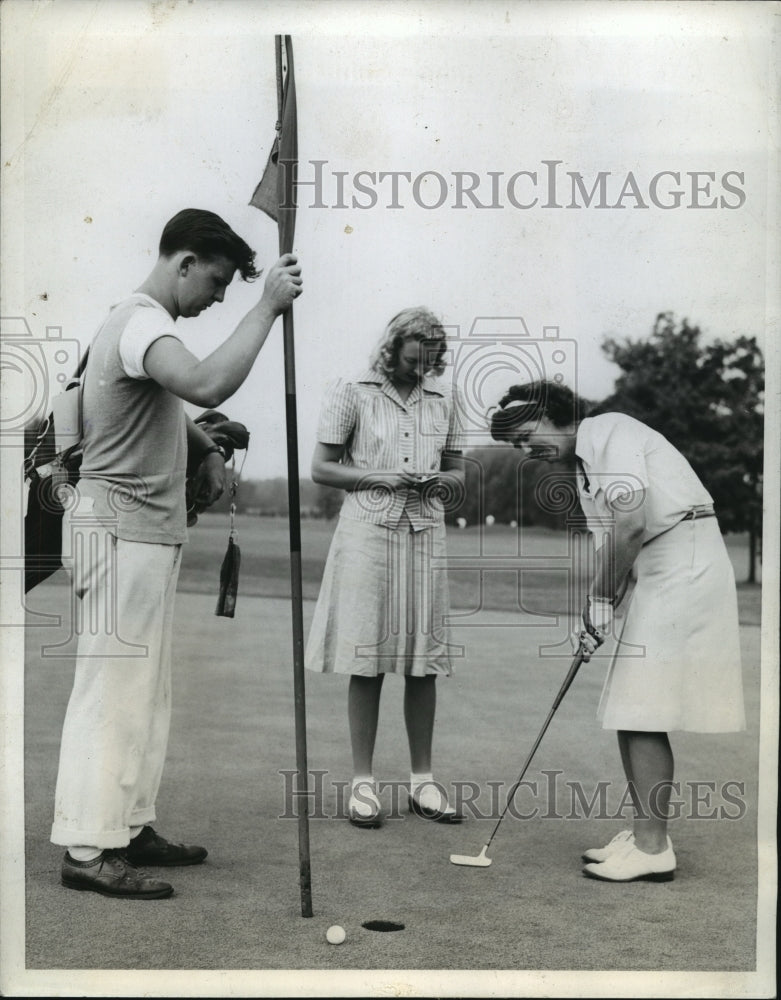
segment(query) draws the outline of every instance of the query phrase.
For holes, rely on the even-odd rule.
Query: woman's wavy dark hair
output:
[[[583,405],[579,397],[568,387],[562,384],[546,380],[537,380],[532,382],[510,387],[499,402],[498,407],[491,416],[491,435],[494,440],[507,440],[518,427],[541,418],[547,418],[555,426],[561,428],[580,421],[583,411]]]
[[[424,307],[412,307],[399,312],[388,324],[382,337],[374,349],[369,363],[373,369],[390,377],[398,368],[400,351],[405,341],[412,339],[431,344],[432,350],[436,347],[436,353],[425,371],[440,375],[444,372],[446,365],[444,356],[447,344],[445,331],[441,323],[434,314]]]
[[[159,244],[159,254],[167,258],[180,251],[190,251],[207,260],[222,256],[231,261],[239,271],[243,280],[251,281],[262,273],[255,266],[255,253],[244,240],[233,231],[223,219],[213,212],[197,209],[185,209],[176,214],[164,227]]]

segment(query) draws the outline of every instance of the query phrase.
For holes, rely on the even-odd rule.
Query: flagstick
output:
[[[290,550],[293,642],[294,694],[297,772],[295,787],[295,799],[298,812],[299,866],[302,917],[312,917],[311,874],[308,818],[309,814],[309,794],[306,725],[303,612],[298,447],[293,310],[292,304],[283,315],[284,363],[285,376]],[[291,164],[280,164],[279,182],[280,206],[278,226],[280,255],[292,252],[292,228],[283,225],[284,212],[295,210],[281,208],[287,202],[283,193],[285,172],[291,168]],[[282,36],[276,35],[276,47],[279,121],[284,120],[280,82],[282,78]]]

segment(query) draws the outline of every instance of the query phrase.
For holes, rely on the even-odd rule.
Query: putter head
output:
[[[486,856],[488,845],[486,844],[478,856],[457,855],[455,854],[450,855],[450,862],[456,865],[476,867],[487,867],[492,864],[492,860]]]

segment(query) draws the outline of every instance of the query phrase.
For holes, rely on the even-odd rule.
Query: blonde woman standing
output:
[[[434,782],[431,764],[437,677],[452,674],[446,619],[449,612],[448,584],[444,569],[445,539],[443,496],[463,491],[462,448],[453,392],[436,377],[444,372],[445,332],[436,317],[425,308],[410,308],[393,317],[373,352],[368,369],[351,379],[338,379],[330,385],[322,406],[312,466],[313,481],[346,491],[328,558],[306,650],[306,667],[314,671],[349,675],[348,716],[353,762],[353,778],[348,810],[351,823],[364,827],[380,826],[381,814],[373,768],[381,690],[386,673],[404,676],[404,715],[411,759],[409,807],[417,815],[439,822],[458,822],[461,818],[448,802],[443,788]]]

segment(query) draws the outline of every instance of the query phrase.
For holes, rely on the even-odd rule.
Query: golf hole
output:
[[[404,930],[404,924],[381,920],[372,920],[363,923],[362,927],[370,931],[383,932],[392,932]]]

